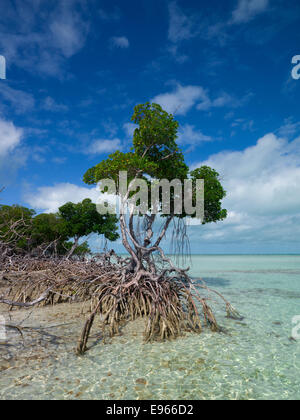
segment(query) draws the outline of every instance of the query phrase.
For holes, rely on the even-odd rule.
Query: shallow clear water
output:
[[[201,277],[213,288],[224,294],[246,319],[240,322],[227,319],[221,308],[217,310],[217,320],[227,330],[227,334],[218,334],[207,331],[199,335],[191,334],[172,342],[143,344],[140,335],[135,332],[141,325],[128,327],[125,336],[114,338],[110,344],[97,344],[82,358],[76,357],[68,345],[58,345],[56,357],[50,356],[46,359],[18,369],[9,369],[0,373],[0,398],[97,399],[300,399],[300,341],[291,340],[292,332],[292,318],[300,313],[300,256],[192,256],[191,274],[194,278]]]

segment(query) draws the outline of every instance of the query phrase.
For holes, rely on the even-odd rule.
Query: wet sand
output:
[[[9,369],[20,369],[25,365],[35,364],[56,356],[57,352],[61,350],[74,352],[84,322],[89,312],[89,303],[63,304],[50,307],[41,307],[8,311],[8,305],[0,305],[0,316],[4,317],[6,325],[5,329],[6,335],[6,340],[0,340],[0,373]],[[10,327],[12,326],[19,326],[20,330]]]

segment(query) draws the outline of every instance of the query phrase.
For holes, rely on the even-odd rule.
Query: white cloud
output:
[[[63,56],[68,58],[72,56],[78,52],[83,46],[85,41],[85,37],[87,30],[87,25],[74,10],[64,7],[64,3],[62,3],[60,13],[55,14],[50,26],[51,39],[55,47],[60,49]]]
[[[207,97],[207,99],[201,103],[197,105],[197,109],[200,110],[206,111],[212,108],[223,108],[221,107],[237,108],[242,106],[252,97],[252,93],[249,93],[240,99],[236,97],[225,92],[221,92],[215,99],[211,99]]]
[[[78,52],[84,46],[89,28],[89,23],[86,17],[86,13],[85,2],[80,0],[71,0],[64,2],[54,2],[49,5],[48,2],[43,2],[32,0],[26,1],[6,2],[5,7],[1,7],[0,26],[0,48],[7,59],[7,62],[15,65],[32,73],[62,77],[65,70],[66,60]],[[12,31],[11,28],[17,28],[17,30]]]
[[[96,154],[111,153],[116,151],[118,149],[119,151],[122,147],[120,139],[116,138],[114,139],[109,139],[111,140],[105,139],[98,139],[93,142],[84,152],[84,153],[89,154]]]
[[[198,86],[182,86],[179,84],[175,90],[171,92],[157,95],[150,101],[161,105],[163,109],[170,113],[181,115],[185,114],[198,102],[206,103],[209,99],[206,92],[202,87]]]
[[[177,5],[176,1],[172,1],[169,5],[169,18],[170,16],[169,26],[168,37],[171,42],[176,43],[180,41],[189,39],[195,36],[198,33],[195,26],[194,17],[185,15],[181,9]]]
[[[99,197],[99,192],[96,187],[91,189],[84,187],[80,187],[74,184],[68,183],[60,183],[53,186],[47,187],[39,187],[36,193],[29,193],[25,194],[24,200],[33,208],[45,211],[47,213],[57,212],[59,207],[68,202],[78,203],[87,198],[89,198],[95,203]]]
[[[178,134],[178,143],[181,145],[186,145],[195,146],[204,142],[211,141],[212,141],[212,137],[203,134],[200,130],[195,129],[195,126],[189,124],[185,124],[185,125],[180,126]]]
[[[197,17],[196,15],[186,15],[183,11],[178,5],[176,1],[171,1],[168,6],[169,14],[169,20],[168,39],[170,42],[166,49],[168,54],[170,54],[174,57],[175,61],[181,64],[186,62],[190,58],[185,54],[179,53],[179,45],[181,41],[188,40],[198,35],[199,31],[199,24],[196,23]]]
[[[185,115],[190,109],[196,105],[196,108],[201,111],[207,111],[213,108],[227,107],[236,108],[243,105],[249,98],[251,94],[247,95],[240,100],[225,92],[223,92],[214,98],[210,98],[208,90],[200,86],[188,85],[190,86],[183,86],[177,83],[177,86],[173,91],[157,95],[150,101],[152,102],[160,104],[165,111],[180,115]]]
[[[138,127],[136,124],[132,123],[125,123],[123,126],[123,128],[128,138],[129,137],[133,137],[135,129]]]
[[[59,183],[52,186],[47,186],[39,187],[35,193],[31,192],[24,194],[24,199],[32,208],[43,211],[46,213],[53,213],[57,212],[59,208],[67,202],[78,203],[87,198],[91,199],[95,204],[106,201],[113,205],[116,205],[116,197],[110,194],[100,192],[100,188],[98,185],[92,188],[82,187],[69,183]]]
[[[0,186],[6,185],[10,184],[13,180],[19,168],[26,162],[27,156],[27,151],[22,148],[22,142],[24,135],[24,130],[15,126],[12,122],[4,120],[0,118]]]
[[[266,11],[268,7],[269,3],[269,0],[239,0],[236,9],[233,11],[232,16],[232,23],[236,23],[237,24],[241,23],[245,23],[249,21],[255,17],[257,15]]]
[[[213,155],[209,159],[194,166],[198,167],[204,164],[213,167],[220,173],[223,184],[228,194],[224,202],[224,207],[230,211],[228,217],[222,224],[208,225],[203,228],[204,239],[229,242],[248,241],[254,243],[264,241],[299,241],[300,225],[300,137],[290,142],[271,133],[259,139],[256,144],[241,151],[226,151]]]
[[[112,37],[110,41],[111,46],[113,47],[120,48],[124,49],[129,48],[130,44],[128,39],[124,36],[120,36],[122,37]]]
[[[23,130],[19,128],[15,127],[15,125],[11,122],[3,120],[0,119],[0,158],[6,156],[13,151],[16,147],[20,145],[22,138],[23,134]]]

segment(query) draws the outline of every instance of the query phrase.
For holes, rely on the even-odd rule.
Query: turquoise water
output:
[[[300,399],[300,341],[292,340],[292,318],[300,313],[300,256],[287,256],[193,256],[190,273],[195,278],[201,277],[213,288],[224,294],[245,318],[239,322],[227,319],[220,307],[211,302],[216,309],[218,322],[226,329],[227,334],[218,334],[207,331],[199,335],[191,334],[172,342],[148,344],[143,344],[140,335],[135,332],[142,325],[130,326],[124,336],[114,338],[110,344],[97,343],[83,358],[76,357],[69,344],[58,344],[56,357],[52,356],[43,361],[17,369],[9,369],[0,373],[0,398],[99,399]]]

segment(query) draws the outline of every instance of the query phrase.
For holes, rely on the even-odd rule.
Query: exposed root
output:
[[[222,331],[209,304],[209,300],[200,293],[201,289],[205,289],[207,293],[216,295],[225,303],[227,314],[230,318],[241,319],[240,315],[220,293],[210,289],[203,283],[195,285],[187,274],[188,270],[176,268],[170,260],[158,246],[159,257],[151,260],[146,255],[142,265],[133,273],[130,269],[130,259],[122,259],[111,252],[89,261],[39,260],[19,257],[13,260],[7,260],[0,275],[0,303],[6,303],[11,309],[22,307],[42,306],[68,302],[90,302],[91,313],[84,325],[77,347],[77,354],[84,354],[88,347],[88,341],[94,321],[98,317],[101,322],[104,337],[118,335],[120,329],[126,322],[140,318],[144,318],[145,322],[144,339],[146,343],[157,340],[175,339],[187,331],[200,333],[206,325],[213,331]]]
[[[72,261],[49,259],[38,259],[17,257],[7,260],[5,265],[1,265],[2,271],[0,271],[0,303],[4,303],[10,306],[10,309],[17,307],[45,306],[63,303],[83,302],[92,299],[99,285],[105,282],[110,275],[113,266],[110,260],[111,255],[105,255],[96,259],[87,262],[81,261]]]
[[[86,351],[89,334],[96,316],[99,315],[103,328],[103,335],[108,332],[112,336],[118,334],[120,326],[125,322],[136,319],[140,317],[145,318],[145,324],[144,339],[146,343],[156,340],[175,339],[188,330],[199,334],[202,330],[204,325],[216,332],[221,331],[212,310],[208,304],[207,299],[202,297],[184,271],[178,270],[175,276],[159,276],[159,280],[153,278],[152,274],[144,272],[137,283],[128,276],[128,280],[124,282],[124,277],[116,274],[108,281],[98,287],[91,316],[86,320],[77,348],[77,353],[82,354]],[[238,315],[227,301],[220,294],[216,292],[226,303],[226,311]]]

